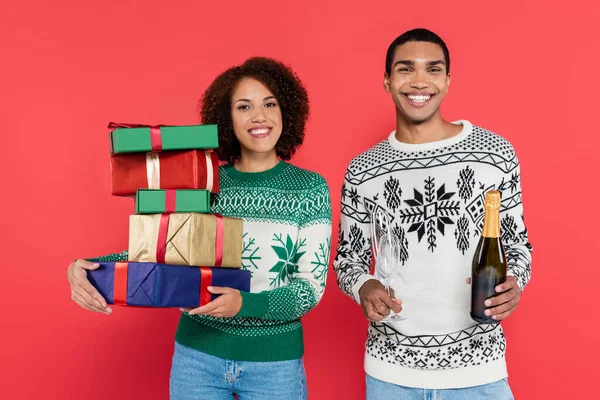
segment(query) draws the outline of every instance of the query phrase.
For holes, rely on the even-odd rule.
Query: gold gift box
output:
[[[197,266],[214,266],[216,251],[217,216],[209,214],[191,213],[171,213],[169,217],[166,239],[166,245],[165,264]],[[156,258],[158,238],[162,213],[148,215],[131,215],[129,231],[129,261],[142,262],[157,262]],[[241,268],[242,262],[242,250],[243,220],[235,218],[223,217],[223,243],[221,267],[234,268]]]

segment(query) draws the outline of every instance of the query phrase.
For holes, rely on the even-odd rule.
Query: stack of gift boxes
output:
[[[111,149],[110,162],[112,194],[118,196],[135,197],[135,214],[130,216],[128,262],[99,263],[101,267],[88,273],[90,281],[110,304],[153,307],[196,307],[206,304],[216,297],[208,291],[208,286],[221,286],[250,291],[250,272],[241,270],[243,220],[210,213],[210,194],[219,192],[219,164],[215,153],[211,151],[218,147],[217,125],[169,126],[149,126],[111,123],[109,136]]]

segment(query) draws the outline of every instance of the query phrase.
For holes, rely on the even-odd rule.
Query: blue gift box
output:
[[[176,266],[156,263],[140,262],[125,262],[121,263],[109,262],[100,262],[98,269],[88,271],[88,279],[104,298],[108,304],[115,304],[115,283],[117,283],[117,299],[126,297],[126,304],[118,303],[122,305],[166,308],[171,307],[199,307],[202,292],[203,304],[210,300],[214,300],[218,295],[211,294],[205,289],[209,286],[234,288],[246,292],[250,292],[250,271],[227,268]],[[121,271],[115,274],[116,269]]]

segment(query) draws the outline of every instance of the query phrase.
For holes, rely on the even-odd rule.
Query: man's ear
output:
[[[386,92],[391,93],[391,87],[390,78],[387,72],[385,74],[384,72],[383,85],[384,89]]]

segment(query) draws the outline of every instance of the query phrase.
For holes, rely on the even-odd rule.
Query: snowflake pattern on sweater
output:
[[[506,343],[501,325],[479,325],[470,318],[470,287],[464,281],[470,275],[472,258],[483,227],[483,205],[486,192],[493,189],[501,191],[501,231],[508,262],[508,274],[515,276],[522,290],[528,284],[531,272],[531,248],[523,217],[520,165],[512,145],[502,137],[466,121],[458,121],[464,127],[456,137],[437,142],[416,145],[397,142],[394,132],[386,139],[353,159],[348,167],[342,189],[340,226],[337,253],[334,266],[340,288],[358,303],[358,289],[371,278],[372,244],[370,223],[372,212],[379,210],[387,214],[390,232],[399,240],[400,277],[392,285],[398,298],[403,299],[403,312],[408,320],[391,324],[371,323],[366,344],[366,356],[376,360],[379,369],[368,373],[397,384],[411,386],[421,379],[434,387],[442,384],[444,371],[504,362]],[[481,371],[482,383],[504,378],[493,376],[494,372]],[[412,382],[407,382],[398,368],[410,371]],[[456,378],[458,387],[469,384],[467,379]]]
[[[242,268],[252,273],[250,293],[242,293],[242,309],[234,318],[220,318],[202,315],[182,314],[176,340],[181,344],[224,358],[257,361],[273,361],[300,357],[302,349],[302,329],[300,319],[315,307],[322,298],[326,283],[331,241],[331,206],[329,189],[325,180],[318,174],[281,161],[274,168],[263,172],[251,173],[238,172],[231,164],[220,166],[220,192],[212,197],[210,212],[243,219],[242,256]],[[93,259],[99,261],[126,261],[129,255],[125,252]]]

